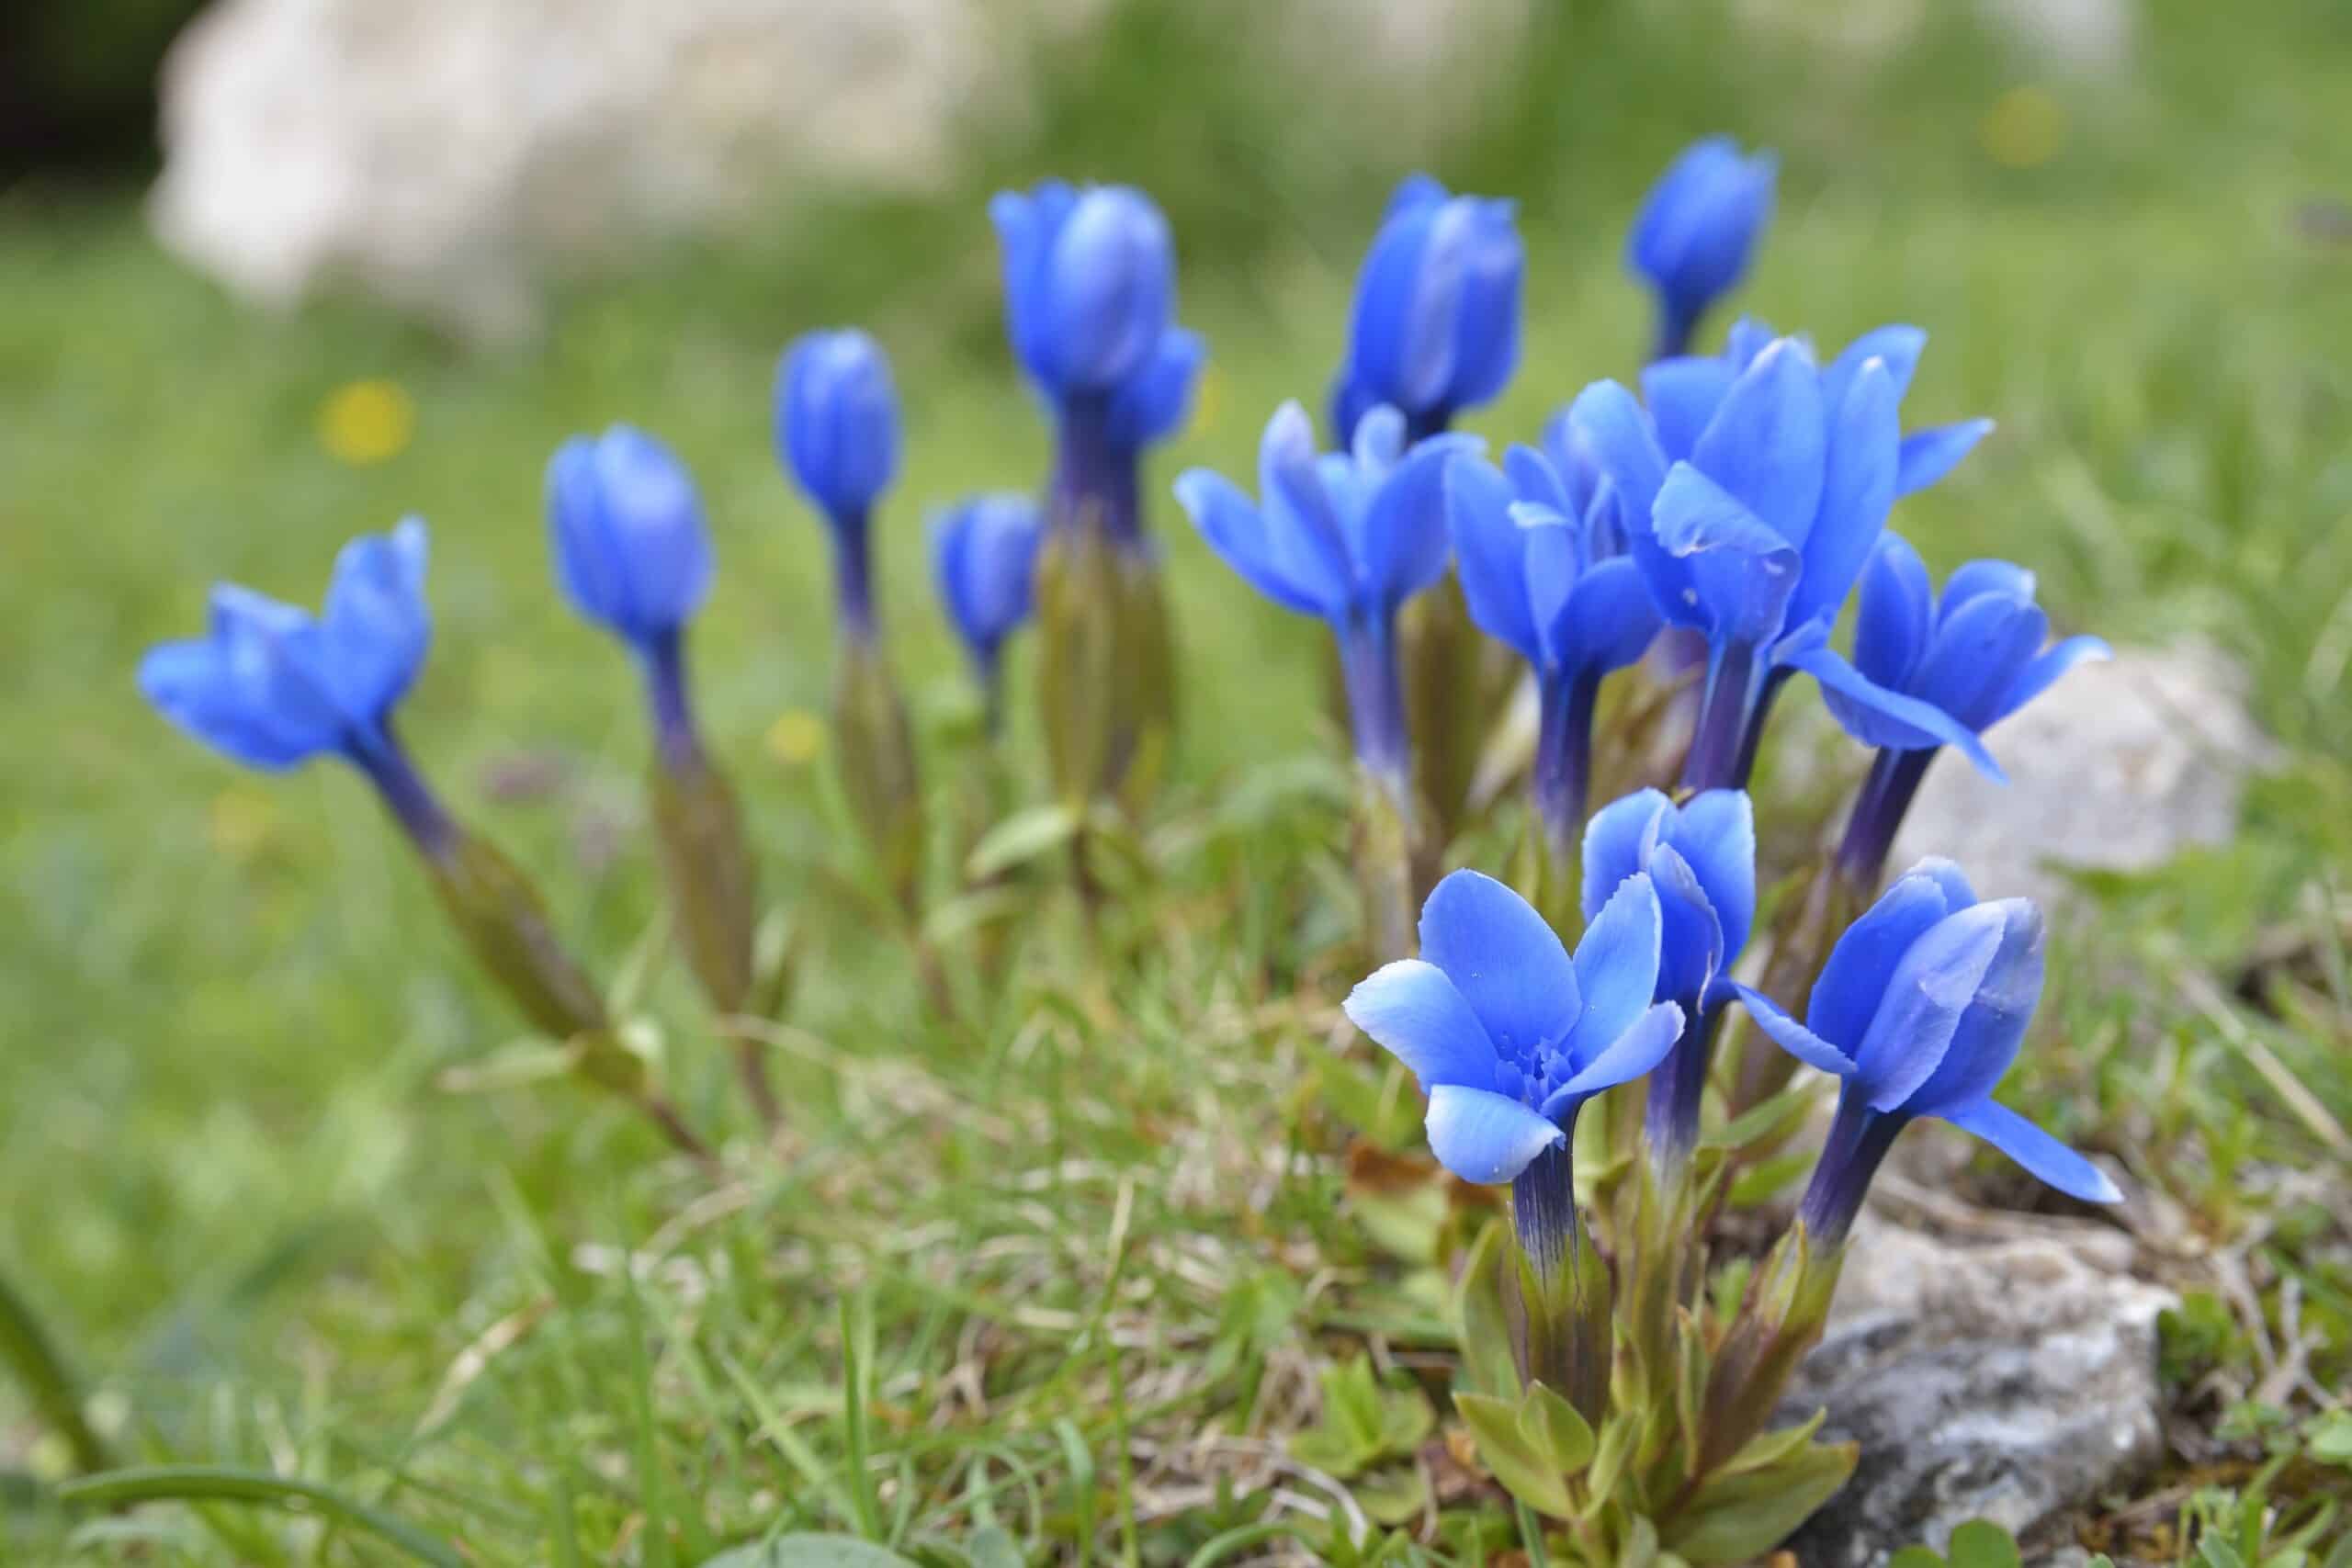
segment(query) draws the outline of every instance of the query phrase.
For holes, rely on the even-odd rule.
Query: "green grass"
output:
[[[946,823],[974,793],[969,695],[927,599],[919,511],[966,489],[1033,482],[1045,437],[997,343],[992,247],[975,202],[828,205],[784,243],[735,242],[567,292],[544,343],[477,356],[350,304],[262,319],[156,254],[125,201],[19,196],[0,213],[0,1263],[96,1384],[98,1423],[121,1456],[297,1472],[468,1546],[477,1562],[692,1562],[767,1529],[827,1529],[969,1546],[994,1524],[1023,1551],[1178,1562],[1218,1535],[1305,1514],[1269,1501],[1270,1447],[1312,1417],[1317,1370],[1373,1342],[1405,1358],[1431,1338],[1432,1304],[1369,1236],[1345,1190],[1332,1064],[1355,953],[1336,739],[1320,716],[1317,631],[1250,599],[1162,507],[1187,701],[1180,771],[1099,962],[1047,886],[1011,978],[942,1028],[895,947],[836,886],[858,873],[825,765],[780,760],[763,739],[779,713],[823,709],[829,637],[820,533],[776,477],[765,434],[773,356],[792,332],[854,315],[885,337],[907,398],[909,470],[881,524],[885,615]],[[1547,35],[1521,93],[1440,164],[1529,195],[1531,326],[1521,380],[1474,428],[1509,439],[1589,378],[1634,370],[1645,325],[1614,254],[1634,192],[1679,135],[1727,122],[1792,150],[1781,219],[1742,305],[1832,344],[1891,317],[1933,333],[1911,420],[1993,412],[2003,433],[1955,479],[1897,513],[1936,565],[2004,553],[2033,564],[2060,621],[2132,643],[2201,637],[2242,661],[2283,759],[2230,846],[2091,891],[2016,1094],[2173,1201],[2190,1233],[2157,1253],[2198,1303],[2166,1350],[2198,1480],[2241,1481],[2259,1442],[2211,1435],[2278,1362],[2292,1296],[2324,1388],[2352,1376],[2346,1168],[2280,1084],[2352,1123],[2352,1010],[2342,915],[2352,810],[2352,250],[2298,226],[2301,203],[2351,197],[2352,123],[2329,103],[2352,40],[2316,6],[2231,31],[2169,5],[2154,12],[2145,76],[2107,88],[2058,84],[2069,136],[2047,166],[2005,170],[1982,154],[1976,119],[2022,68],[1982,54],[1948,78],[1906,62],[1804,98],[1741,73],[1737,51],[1657,44],[1641,82],[1703,72],[1661,106]],[[130,682],[141,647],[194,629],[213,577],[311,601],[341,539],[416,510],[434,524],[435,659],[404,713],[411,740],[463,814],[537,873],[574,943],[608,976],[645,941],[659,902],[637,795],[642,726],[621,656],[558,602],[537,514],[539,465],[563,434],[626,417],[673,440],[703,483],[724,570],[695,648],[705,718],[746,800],[767,886],[819,933],[776,1056],[793,1122],[776,1151],[756,1149],[686,978],[672,965],[648,994],[681,1098],[732,1141],[718,1186],[672,1160],[627,1111],[557,1082],[452,1092],[516,1027],[440,930],[424,884],[356,781],[324,766],[282,780],[240,774],[165,728]],[[1154,464],[1243,469],[1278,399],[1320,399],[1373,202],[1412,150],[1292,151],[1252,194],[1104,105],[1133,48],[1051,103],[1031,159],[989,153],[1005,176],[1122,157],[1169,188],[1186,248],[1185,308],[1216,365],[1197,426]],[[79,1551],[102,1561],[141,1536],[159,1562],[389,1561],[362,1531],[215,1505],[100,1517]],[[394,379],[418,406],[414,440],[379,466],[340,464],[315,435],[322,400],[368,377]],[[0,1468],[51,1473],[64,1455],[0,1389]],[[0,1516],[28,1562],[67,1553],[71,1524],[41,1511]],[[1216,157],[1250,147],[1276,95],[1261,83]],[[2185,1467],[2149,1482],[2131,1529],[2170,1517]],[[1033,796],[1037,749],[1023,710],[1011,751]]]

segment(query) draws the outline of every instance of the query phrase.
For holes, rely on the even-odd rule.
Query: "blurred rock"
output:
[[[1852,1481],[1788,1543],[1807,1568],[1874,1568],[1905,1545],[1923,1542],[1941,1551],[1959,1524],[1984,1517],[2022,1537],[2052,1524],[2158,1456],[2160,1441],[2155,1320],[2177,1298],[2123,1271],[2132,1250],[2129,1238],[2102,1225],[1987,1214],[1979,1229],[1937,1237],[1866,1214],[1856,1229],[1826,1336],[1804,1365],[1781,1413],[1793,1420],[1827,1407],[1824,1437],[1859,1440],[1861,1459]]]
[[[251,299],[285,307],[328,285],[351,287],[475,338],[514,338],[535,327],[544,280],[564,265],[619,258],[652,241],[767,217],[795,187],[818,183],[920,190],[950,178],[980,116],[1018,123],[1033,44],[1084,32],[1114,0],[218,0],[173,46],[161,80],[164,171],[152,196],[152,220],[167,246]],[[1300,0],[1270,32],[1275,56],[1250,68],[1315,72],[1320,112],[1340,126],[1374,110],[1392,136],[1427,135],[1481,101],[1482,73],[1505,70],[1532,0],[1474,0],[1441,13],[1403,0]]]
[[[2228,659],[2209,649],[2188,645],[2167,649],[2121,648],[2112,662],[2082,665],[1989,735],[1987,742],[2010,776],[2007,785],[1993,783],[1949,753],[1934,762],[1889,860],[1894,870],[1931,853],[1956,858],[1981,893],[2064,899],[2066,869],[2132,872],[2152,869],[2188,847],[2224,843],[2234,831],[2246,779],[2271,764],[2276,750],[2246,711],[2244,675]]]

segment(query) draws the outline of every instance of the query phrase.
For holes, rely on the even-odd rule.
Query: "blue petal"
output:
[[[1663,917],[1656,889],[1647,875],[1634,875],[1623,881],[1580,938],[1573,958],[1583,1010],[1564,1048],[1578,1071],[1631,1028],[1653,999],[1660,958]]]
[[[1968,561],[1953,570],[1938,603],[1938,619],[1950,616],[1965,602],[1983,595],[1993,594],[2031,602],[2036,598],[2037,581],[2033,572],[2013,562],[1989,558]]]
[[[1911,945],[1895,966],[1868,1029],[1854,1054],[1858,1079],[1874,1111],[1902,1110],[1941,1064],[1959,1024],[2003,944],[2004,912],[1994,906],[1980,905],[1945,917]]]
[[[1442,1083],[1431,1090],[1425,1123],[1433,1154],[1447,1169],[1464,1181],[1484,1185],[1508,1184],[1544,1150],[1566,1146],[1567,1140],[1561,1129],[1516,1100],[1489,1091]]]
[[[1676,356],[1652,362],[1641,374],[1643,399],[1656,423],[1659,446],[1669,462],[1690,457],[1700,437],[1723,403],[1737,374],[1723,358],[1713,356]]]
[[[545,509],[560,588],[581,614],[628,637],[642,637],[651,630],[636,608],[628,560],[611,520],[597,471],[597,442],[587,436],[575,436],[564,442],[551,457],[545,476]]]
[[[1443,1083],[1492,1091],[1496,1086],[1498,1057],[1494,1047],[1468,1002],[1443,972],[1430,963],[1416,959],[1390,963],[1359,984],[1343,1004],[1348,1016],[1365,1033],[1393,1054],[1413,1072],[1424,1093]]]
[[[1575,1022],[1580,1011],[1579,990],[1570,957],[1551,927],[1522,897],[1502,884],[1476,872],[1459,869],[1442,880],[1426,901],[1419,924],[1423,958],[1440,967],[1469,1001],[1500,1055],[1509,1058],[1560,1039]]]
[[[1581,532],[1555,510],[1525,502],[1516,502],[1510,510],[1511,519],[1521,531],[1529,612],[1543,648],[1542,669],[1556,669],[1565,657],[1562,635],[1566,615],[1583,566]]]
[[[1646,1007],[1616,1039],[1600,1046],[1586,1065],[1545,1099],[1541,1112],[1550,1119],[1559,1120],[1589,1097],[1647,1075],[1672,1051],[1683,1030],[1685,1016],[1681,1008],[1670,1001]]]
[[[1445,572],[1451,552],[1446,513],[1445,476],[1449,466],[1475,447],[1469,437],[1438,436],[1419,444],[1382,479],[1365,504],[1359,531],[1363,551],[1358,565],[1359,581],[1378,605],[1390,609],[1431,585]],[[1369,417],[1359,429],[1359,441],[1374,423]]]
[[[1785,337],[1766,350],[1735,381],[1693,449],[1691,463],[1792,547],[1804,548],[1822,500],[1827,452],[1827,424],[1818,373],[1800,344]]]
[[[343,705],[329,677],[320,627],[307,612],[229,583],[214,588],[210,602],[211,639],[220,651],[224,675],[239,710],[239,722],[255,733],[275,735],[288,747],[308,753],[343,743],[356,716]]]
[[[1047,310],[1053,243],[1076,202],[1076,193],[1064,181],[1041,181],[1030,193],[1000,192],[989,201],[989,213],[999,237],[1002,256],[1009,336],[1023,369],[1043,387],[1058,390],[1048,336],[1050,325]]]
[[[1729,953],[1725,944],[1724,923],[1692,866],[1677,849],[1662,841],[1651,849],[1645,866],[1657,886],[1662,919],[1661,955],[1656,992],[1660,999],[1680,1000],[1695,1010],[1724,969]]]
[[[1587,517],[1604,477],[1589,434],[1573,424],[1568,408],[1561,407],[1544,423],[1542,439],[1543,454],[1566,490],[1568,504],[1564,508],[1571,516]]]
[[[1113,396],[1107,422],[1106,438],[1116,447],[1134,451],[1158,442],[1181,427],[1190,409],[1197,376],[1205,355],[1205,344],[1197,333],[1173,326],[1163,333],[1154,355]]]
[[[2065,672],[2082,662],[2106,660],[2113,656],[2107,642],[2094,636],[2079,635],[2066,639],[2035,657],[2011,684],[1999,704],[1994,721],[2008,716],[2046,690]]]
[[[2123,1195],[2098,1167],[2021,1115],[1988,1100],[1944,1112],[1943,1118],[1991,1144],[2044,1183],[2083,1201],[2103,1203],[2120,1202]]]
[[[1520,354],[1522,250],[1513,220],[1513,204],[1504,200],[1462,198],[1472,209],[1471,242],[1464,259],[1459,303],[1454,371],[1447,403],[1454,411],[1485,405],[1501,393],[1516,368]]]
[[[1445,202],[1450,193],[1443,184],[1425,172],[1417,171],[1405,176],[1393,192],[1383,214],[1385,223],[1416,208]]]
[[[1927,333],[1917,327],[1894,323],[1866,332],[1849,344],[1822,374],[1825,405],[1833,410],[1841,406],[1856,376],[1869,359],[1882,360],[1891,379],[1894,395],[1897,402],[1906,394],[1927,341]]]
[[[1939,482],[1995,426],[1994,420],[1980,418],[1915,432],[1905,438],[1901,446],[1897,483],[1897,496],[1912,494]]]
[[[1179,477],[1173,492],[1214,551],[1255,588],[1280,605],[1295,612],[1327,617],[1339,614],[1345,606],[1344,585],[1318,581],[1300,581],[1270,536],[1268,523],[1245,494],[1217,473],[1196,468]]]
[[[1816,646],[1786,660],[1819,682],[1833,716],[1849,734],[1866,745],[1895,750],[1926,750],[1940,744],[1953,746],[1995,782],[2006,782],[2006,775],[1975,734],[1942,710],[1922,701],[1876,686],[1829,649]]]
[[[2027,669],[2048,635],[2047,615],[2029,600],[1988,593],[1963,601],[1953,612],[1940,616],[1933,637],[1910,686],[1918,698],[1942,710],[1969,729],[1980,731],[2000,716],[2004,698]]]
[[[1852,377],[1842,401],[1826,407],[1832,428],[1819,510],[1812,534],[1804,540],[1803,575],[1788,609],[1789,619],[1799,623],[1818,617],[1834,620],[1881,534],[1893,502],[1900,433],[1897,389],[1884,362],[1874,358],[1864,362]]]
[[[989,660],[1001,641],[1030,615],[1035,556],[1043,533],[1041,512],[1032,497],[1004,491],[972,498],[932,520],[934,580],[941,599],[958,635],[980,660]],[[1247,507],[1246,500],[1234,491],[1229,500]]]
[[[1844,1077],[1857,1071],[1855,1063],[1840,1049],[1799,1022],[1769,998],[1748,987],[1734,981],[1732,988],[1761,1032],[1794,1057],[1826,1073]]]
[[[1668,467],[1649,415],[1627,389],[1614,381],[1601,380],[1586,387],[1571,404],[1567,415],[1570,429],[1589,443],[1596,462],[1614,485],[1625,510],[1628,531],[1638,536],[1647,532],[1649,516]]]
[[[1736,375],[1746,370],[1773,342],[1778,341],[1778,335],[1769,324],[1752,316],[1743,315],[1735,321],[1727,334],[1724,360]]]
[[[1545,455],[1522,444],[1513,444],[1505,454],[1504,470],[1517,501],[1537,504],[1572,518],[1581,516],[1561,473]]]
[[[1682,562],[1690,574],[1686,594],[1696,601],[1712,642],[1767,643],[1777,637],[1785,623],[1786,605],[1799,581],[1800,564],[1797,550],[1742,502],[1690,463],[1677,463],[1658,492],[1653,517],[1657,542]],[[1674,619],[1673,607],[1661,601],[1661,607]]]
[[[1529,613],[1522,531],[1510,514],[1514,501],[1513,489],[1501,472],[1481,459],[1464,458],[1449,465],[1445,481],[1448,525],[1457,561],[1458,575],[1473,621],[1486,633],[1533,662],[1543,659],[1543,646]]]
[[[168,721],[216,750],[250,766],[273,771],[286,770],[336,744],[339,733],[332,728],[301,730],[270,722],[269,716],[253,711],[220,645],[207,639],[164,644],[150,650],[140,663],[137,681],[143,695]]]
[[[1883,533],[1860,581],[1853,663],[1863,676],[1881,688],[1903,690],[1928,644],[1934,615],[1929,575],[1916,550],[1897,535]]]
[[[345,711],[356,718],[378,723],[412,683],[426,655],[432,622],[423,592],[428,554],[427,536],[421,519],[406,518],[391,535],[356,537],[338,554],[321,623],[330,677]]]
[[[1934,870],[1923,863],[1898,879],[1840,935],[1814,984],[1806,1012],[1811,1032],[1849,1056],[1860,1045],[1902,956],[1946,915],[1973,904],[1973,895],[1957,899]]]
[[[1721,925],[1725,965],[1741,952],[1751,931],[1756,904],[1756,839],[1752,801],[1744,790],[1717,789],[1702,792],[1683,805],[1666,830],[1666,839],[1690,866]]]
[[[1453,314],[1460,294],[1459,254],[1434,254],[1442,220],[1453,202],[1416,202],[1385,220],[1368,251],[1357,284],[1350,333],[1351,373],[1371,395],[1416,414],[1426,412],[1442,398],[1453,371],[1455,345]],[[1452,241],[1456,253],[1465,237],[1455,233]]]
[[[1173,245],[1164,216],[1142,193],[1122,186],[1090,188],[1080,196],[1053,240],[1045,279],[1046,349],[1055,369],[1053,383],[1063,391],[1108,392],[1120,387],[1157,352],[1173,310]]]
[[[1595,919],[1610,897],[1627,878],[1645,873],[1658,818],[1673,807],[1665,794],[1651,787],[1629,794],[1599,809],[1588,821],[1582,847],[1581,911],[1588,921]]]
[[[2027,899],[2011,898],[1974,906],[1968,913],[1973,919],[1999,921],[2000,942],[1933,1074],[1908,1097],[1909,1107],[1922,1113],[1940,1114],[1946,1107],[1969,1104],[1988,1096],[2015,1059],[2042,988],[2045,966],[2046,929],[2038,909]]]
[[[838,524],[865,513],[896,475],[899,442],[898,401],[887,358],[874,339],[858,330],[811,332],[792,344],[779,367],[776,405],[779,444],[795,479],[819,508]],[[625,474],[656,483],[658,464],[644,449],[616,454],[610,435],[599,446],[600,466],[607,486],[629,482]],[[633,504],[615,497],[614,513],[624,527],[632,525]]]
[[[1270,421],[1261,443],[1260,482],[1269,553],[1289,581],[1311,588],[1317,601],[1335,610],[1351,602],[1358,585],[1343,525],[1318,468],[1311,424],[1302,407],[1293,400],[1281,406]]]
[[[1566,605],[1566,625],[1552,638],[1565,662],[1602,672],[1625,668],[1639,660],[1657,636],[1662,623],[1645,580],[1631,558],[1620,558],[1595,562],[1577,581]]]

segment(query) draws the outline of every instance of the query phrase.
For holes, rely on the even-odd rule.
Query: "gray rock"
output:
[[[1945,1548],[1954,1528],[1972,1519],[1986,1518],[2022,1537],[2054,1521],[2157,1458],[2160,1443],[2155,1318],[2177,1298],[2123,1271],[2132,1244],[2117,1231],[2086,1224],[1988,1215],[1974,1219],[1973,1234],[1935,1236],[1868,1215],[1857,1227],[1826,1335],[1802,1370],[1782,1414],[1792,1420],[1826,1407],[1826,1437],[1858,1440],[1861,1458],[1853,1480],[1789,1544],[1806,1568],[1873,1568],[1906,1544]]]
[[[2166,649],[2122,648],[2111,662],[2079,665],[2036,701],[1990,732],[1986,742],[2010,775],[2007,785],[1991,782],[1949,752],[1933,762],[1890,858],[1890,872],[1933,853],[1956,858],[1985,895],[2064,898],[2067,869],[2133,872],[2153,869],[2188,847],[2224,843],[2234,831],[2245,781],[2270,764],[2276,750],[2247,713],[2243,671],[2211,649],[2190,646]]]

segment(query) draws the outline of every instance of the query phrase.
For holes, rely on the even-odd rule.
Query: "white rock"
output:
[[[2242,671],[2211,649],[2193,646],[2163,650],[2126,647],[2112,662],[2079,665],[2028,706],[1990,732],[1986,741],[2010,777],[2006,786],[1987,780],[1949,752],[1934,761],[1888,861],[1891,873],[1931,853],[1956,859],[1985,897],[2064,897],[2066,869],[2136,872],[2154,868],[2188,847],[2222,844],[2235,831],[2244,784],[2271,762],[2276,750],[2246,712]]]

